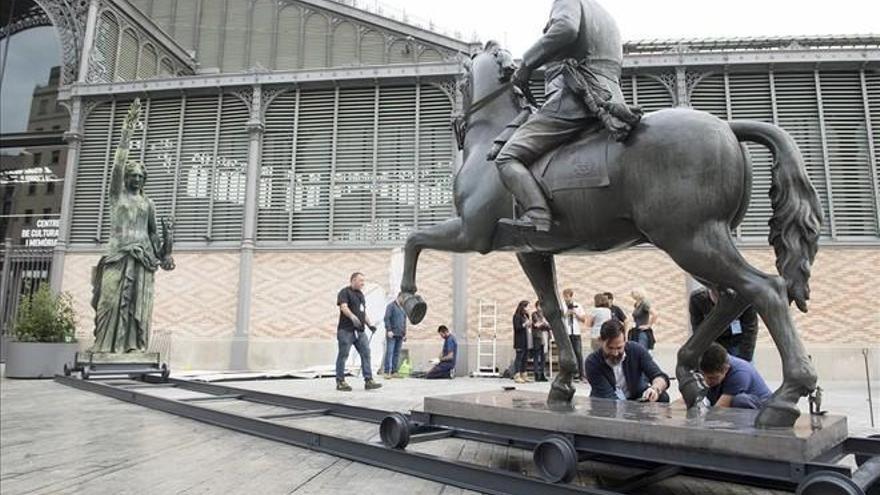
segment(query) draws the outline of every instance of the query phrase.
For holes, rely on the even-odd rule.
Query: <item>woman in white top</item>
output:
[[[603,293],[597,293],[594,297],[594,306],[587,317],[586,323],[591,329],[591,347],[594,352],[602,346],[599,338],[602,324],[611,319],[612,315],[610,307],[610,302],[607,296]]]

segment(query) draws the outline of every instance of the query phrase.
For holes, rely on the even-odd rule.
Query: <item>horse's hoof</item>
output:
[[[755,426],[759,428],[792,427],[800,416],[800,411],[796,404],[794,404],[774,399],[767,403],[760,411],[755,421]]]
[[[570,384],[561,383],[556,381],[552,384],[547,401],[551,406],[570,405],[573,399],[575,392],[574,387]]]
[[[689,377],[679,379],[679,389],[683,397],[688,408],[692,408],[696,405],[705,397],[707,390],[703,385],[700,380],[693,375],[687,376]]]
[[[427,305],[421,296],[414,294],[406,294],[404,297],[403,308],[409,319],[412,324],[419,324],[425,317],[427,310]]]

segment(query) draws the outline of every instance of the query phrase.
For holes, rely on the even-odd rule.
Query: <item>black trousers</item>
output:
[[[578,374],[577,378],[582,380],[585,376],[584,367],[585,364],[583,356],[581,335],[569,335],[572,346],[574,350],[575,358],[577,362],[578,370]]]
[[[515,373],[521,373],[525,374],[527,371],[527,365],[528,353],[527,349],[515,349],[516,354],[515,355],[514,367]]]

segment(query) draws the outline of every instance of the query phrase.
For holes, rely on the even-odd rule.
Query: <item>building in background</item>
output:
[[[119,137],[119,124],[134,97],[143,100],[143,124],[132,154],[147,165],[147,191],[161,215],[175,218],[177,271],[157,282],[153,328],[172,335],[172,364],[177,368],[290,368],[331,363],[334,354],[335,294],[354,270],[366,272],[376,312],[396,291],[403,239],[415,229],[438,223],[452,214],[452,179],[460,160],[449,123],[463,103],[456,87],[463,61],[480,46],[358,8],[353,3],[324,0],[176,0],[92,0],[88,2],[37,2],[58,29],[63,47],[61,96],[70,110],[62,222],[53,264],[53,284],[75,294],[83,340],[91,334],[90,273],[108,236],[107,167]],[[859,348],[880,342],[880,318],[868,287],[880,274],[880,219],[877,150],[880,134],[880,37],[829,36],[825,37],[654,41],[627,43],[623,88],[628,99],[648,110],[689,105],[727,119],[756,119],[779,124],[797,139],[826,213],[822,244],[814,270],[812,312],[795,317],[816,362],[824,371],[831,360],[860,359]],[[420,263],[419,288],[430,305],[426,321],[409,332],[411,353],[417,361],[434,355],[433,328],[451,323],[464,350],[475,346],[478,300],[495,299],[503,316],[533,292],[511,254],[483,256],[425,252]],[[662,352],[687,339],[687,277],[659,250],[646,247],[608,255],[559,257],[560,286],[573,287],[584,301],[596,292],[611,290],[625,308],[630,288],[643,287],[662,314],[657,336]],[[763,270],[773,271],[774,256],[767,243],[771,157],[765,148],[749,145],[754,167],[753,202],[736,236],[746,257]],[[766,332],[762,331],[760,363],[775,362]],[[510,339],[505,317],[499,319],[500,339]]]

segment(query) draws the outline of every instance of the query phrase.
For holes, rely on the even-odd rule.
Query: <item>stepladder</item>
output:
[[[478,305],[477,362],[477,370],[471,374],[476,377],[499,377],[497,361],[497,305],[495,300],[480,299]]]

